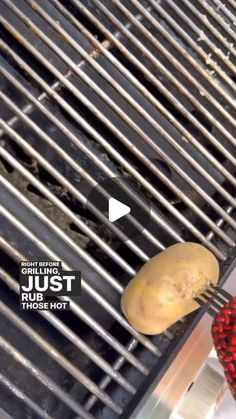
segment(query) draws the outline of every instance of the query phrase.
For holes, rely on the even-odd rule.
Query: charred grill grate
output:
[[[133,330],[120,313],[119,302],[123,288],[140,266],[158,251],[177,241],[192,240],[200,241],[215,253],[221,262],[223,273],[232,261],[235,242],[235,121],[236,9],[233,1],[182,0],[177,3],[171,0],[83,1],[33,0],[1,0],[1,54],[0,62],[1,82],[0,157],[0,224],[1,330],[0,347],[2,359],[0,378],[2,407],[13,417],[97,417],[108,418],[128,415],[152,381],[160,378],[198,319],[196,313],[175,325],[163,335],[147,338]],[[30,315],[19,313],[17,295],[19,291],[17,265],[20,260],[46,259],[62,260],[64,269],[82,269],[82,296],[71,301],[71,312],[66,314],[43,312]],[[124,234],[93,206],[85,208],[86,198],[91,188],[107,177],[124,175],[123,187],[131,191],[130,184],[149,198],[152,204],[151,223],[137,239],[124,242]]]

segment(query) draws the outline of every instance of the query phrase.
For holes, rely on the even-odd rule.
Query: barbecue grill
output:
[[[0,312],[0,351],[1,355],[0,386],[1,417],[28,418],[110,418],[134,416],[180,352],[183,345],[195,329],[204,312],[203,308],[181,320],[161,335],[146,337],[133,330],[120,312],[120,297],[124,287],[143,263],[159,251],[176,242],[198,241],[215,253],[221,263],[222,285],[227,280],[235,255],[236,223],[235,214],[236,40],[236,6],[234,0],[196,0],[121,0],[36,0],[1,0],[0,30],[1,36],[0,81],[1,85],[0,154],[0,282],[1,291]],[[24,312],[19,309],[19,263],[23,260],[61,260],[64,270],[80,270],[82,274],[82,291],[80,297],[70,298],[70,311],[51,311]],[[136,204],[145,208],[150,203],[151,210],[149,222],[136,237],[127,238],[117,223],[110,223],[105,214],[87,200],[92,189],[112,177],[119,177],[127,194],[137,193],[145,198]],[[106,195],[106,187],[100,192]]]

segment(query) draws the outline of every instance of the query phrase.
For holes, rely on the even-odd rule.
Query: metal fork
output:
[[[194,300],[201,306],[202,306],[206,307],[206,311],[214,318],[217,314],[219,310],[220,310],[224,307],[226,303],[232,301],[234,297],[225,290],[216,285],[212,284],[210,284],[208,288],[198,297],[195,297]]]

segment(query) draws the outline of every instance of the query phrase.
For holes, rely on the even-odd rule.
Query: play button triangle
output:
[[[114,222],[131,212],[131,208],[120,201],[114,198],[110,198],[108,204],[108,218],[110,222]]]

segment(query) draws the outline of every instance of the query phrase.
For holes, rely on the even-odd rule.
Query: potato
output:
[[[121,307],[124,314],[132,326],[141,333],[153,335],[161,333],[178,320],[199,307],[199,306],[192,298],[198,295],[207,287],[210,282],[217,283],[219,276],[219,265],[215,256],[203,246],[199,244],[190,242],[180,243],[171,246],[155,256],[143,266],[134,278],[129,283],[124,291],[121,301]]]

